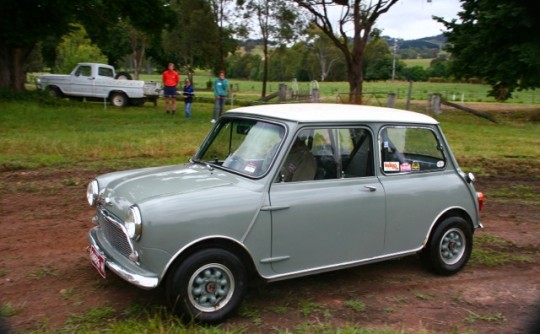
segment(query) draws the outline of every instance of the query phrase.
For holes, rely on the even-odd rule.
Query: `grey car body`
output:
[[[436,120],[423,114],[377,107],[325,104],[292,104],[239,108],[227,112],[219,119],[189,164],[115,172],[96,177],[88,187],[88,201],[97,207],[94,227],[89,234],[93,265],[108,268],[124,279],[142,288],[154,288],[161,284],[165,285],[171,306],[183,314],[208,322],[221,321],[237,309],[245,292],[248,273],[254,272],[266,280],[273,281],[355,266],[418,253],[439,274],[454,274],[465,265],[471,253],[473,230],[481,226],[479,213],[483,196],[474,190],[472,174],[466,174],[460,169]],[[308,163],[289,162],[297,143],[307,149]],[[302,180],[287,179],[286,173],[300,169],[302,165],[311,165]]]

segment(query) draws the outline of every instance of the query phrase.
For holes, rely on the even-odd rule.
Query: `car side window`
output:
[[[446,161],[441,144],[432,129],[417,127],[386,127],[381,130],[379,138],[381,157],[381,167],[384,173],[390,174],[395,173],[418,172],[435,171],[444,169],[446,165]]]
[[[285,182],[313,180],[320,180],[359,177],[374,176],[373,168],[372,135],[366,128],[316,128],[314,129],[305,129],[298,133],[292,146],[280,170],[278,181]]]

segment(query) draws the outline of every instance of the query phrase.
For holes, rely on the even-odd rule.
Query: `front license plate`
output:
[[[93,247],[95,246],[91,246],[90,249],[90,259],[92,264],[97,270],[100,275],[104,278],[106,278],[105,267],[105,260],[103,256],[98,250]]]

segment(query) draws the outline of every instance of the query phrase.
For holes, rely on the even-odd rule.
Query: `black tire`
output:
[[[117,73],[116,74],[115,79],[120,80],[132,80],[132,76],[127,72],[119,72]]]
[[[447,218],[437,225],[426,247],[422,252],[421,256],[429,267],[436,273],[442,275],[451,275],[457,273],[465,266],[469,259],[472,251],[472,245],[473,233],[470,225],[465,219],[456,216]]]
[[[47,87],[47,92],[49,96],[56,98],[62,98],[63,96],[63,95],[59,88],[55,86],[51,86]]]
[[[167,279],[166,292],[169,305],[174,312],[182,316],[186,316],[190,320],[194,320],[205,323],[215,323],[223,321],[238,309],[246,292],[247,280],[246,269],[240,260],[234,253],[221,249],[213,248],[200,251],[192,255],[173,269]]]
[[[116,107],[125,107],[128,103],[129,102],[128,98],[124,93],[120,92],[115,92],[111,94],[110,99],[111,104]]]

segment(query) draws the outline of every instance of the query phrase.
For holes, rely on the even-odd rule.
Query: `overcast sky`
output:
[[[383,30],[382,35],[386,35],[395,38],[401,38],[406,40],[415,39],[437,35],[444,29],[443,25],[431,19],[433,15],[442,17],[446,20],[457,18],[457,14],[461,9],[459,0],[431,0],[431,3],[426,0],[400,0],[386,13],[380,16],[376,23],[376,27]]]

